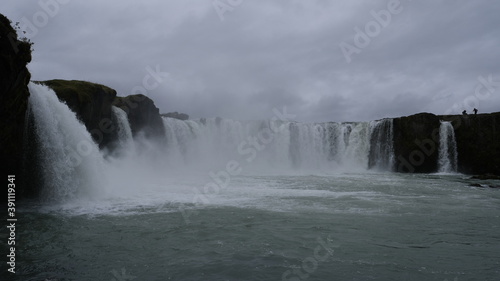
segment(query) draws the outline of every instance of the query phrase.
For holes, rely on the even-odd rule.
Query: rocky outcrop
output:
[[[421,113],[415,115],[393,119],[394,125],[394,150],[396,161],[395,166],[396,172],[425,173],[431,173],[437,171],[439,140],[439,133],[440,121],[438,116],[428,113]]]
[[[423,113],[394,119],[394,147],[396,159],[396,171],[400,172],[423,173],[432,173],[437,171],[439,151],[439,136],[440,120],[452,122],[454,129],[458,155],[458,172],[469,174],[489,174],[500,175],[500,112],[498,113],[471,115],[453,115],[439,116],[427,113]]]
[[[49,81],[38,82],[48,86],[54,90],[60,100],[66,103],[71,110],[75,112],[80,121],[85,125],[95,141],[99,144],[100,148],[108,147],[112,149],[112,145],[117,139],[117,130],[118,126],[112,112],[112,105],[116,106],[122,109],[127,113],[130,125],[134,136],[138,134],[142,134],[147,138],[152,138],[160,136],[164,136],[164,129],[162,120],[158,109],[152,100],[143,95],[133,95],[125,97],[118,97],[115,90],[103,85],[83,81],[51,80]]]
[[[452,122],[454,128],[457,145],[458,159],[458,171],[467,174],[491,174],[500,175],[500,112],[496,113],[460,116],[459,115],[449,116],[439,116],[442,120]]]
[[[16,32],[12,27],[10,21],[0,13],[0,117],[0,160],[2,175],[13,174],[20,175],[22,170],[23,142],[23,137],[25,126],[25,118],[29,94],[28,85],[31,76],[26,66],[31,60],[31,43],[26,41],[19,40]]]
[[[122,109],[127,113],[132,132],[134,136],[142,133],[145,138],[156,138],[158,137],[163,138],[165,135],[165,131],[162,119],[159,113],[159,110],[151,99],[146,96],[140,94],[138,95],[132,95],[125,97],[116,97],[112,104]]]
[[[80,121],[84,124],[96,143],[102,148],[107,146],[115,140],[117,136],[116,130],[116,126],[113,122],[113,115],[111,107],[114,100],[117,94],[115,90],[100,84],[82,81],[69,80],[50,80],[48,81],[39,82],[52,88],[60,100],[65,102],[71,110],[75,112]]]
[[[163,117],[173,118],[177,119],[182,120],[188,120],[190,116],[184,113],[172,112],[168,112],[170,113],[162,114],[160,115]]]

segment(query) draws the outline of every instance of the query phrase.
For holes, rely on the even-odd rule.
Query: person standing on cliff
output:
[[[474,108],[473,111],[475,116],[476,114],[477,116],[478,109]]]

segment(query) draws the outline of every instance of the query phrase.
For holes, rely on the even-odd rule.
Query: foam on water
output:
[[[467,279],[493,280],[498,276],[497,251],[498,240],[491,228],[498,220],[499,195],[496,189],[475,189],[467,186],[474,180],[458,175],[389,173],[393,160],[392,121],[385,120],[368,123],[331,123],[309,124],[275,121],[238,121],[221,119],[179,120],[164,118],[166,135],[163,140],[151,142],[131,133],[125,112],[113,109],[119,136],[115,150],[101,152],[73,113],[46,87],[30,83],[30,99],[40,156],[39,166],[44,169],[42,193],[48,202],[34,203],[33,209],[22,210],[25,223],[30,225],[29,229],[19,228],[23,241],[19,246],[25,261],[17,273],[25,280],[83,279],[90,280],[113,279],[118,272],[147,280],[237,280],[248,279],[279,280],[287,272],[301,269],[302,275],[310,265],[318,266],[309,279],[336,280],[378,278],[382,280],[449,280],[456,276]],[[317,246],[331,242],[340,247],[327,262],[308,262],[317,256]],[[237,162],[242,171],[230,177],[227,164]],[[437,256],[441,257],[441,263],[434,262]]]

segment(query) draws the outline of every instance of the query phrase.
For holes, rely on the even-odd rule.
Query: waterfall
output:
[[[167,118],[163,118],[163,122],[165,129],[167,148],[167,153],[166,157],[173,163],[177,163],[181,162],[187,164],[191,158],[194,162],[194,155],[199,155],[199,142],[201,137],[201,133],[197,123],[189,120],[183,121],[173,118]]]
[[[356,170],[365,170],[368,168],[369,142],[369,124],[364,122],[362,123],[354,123],[348,124],[345,128],[343,136],[344,136],[345,151],[342,152],[343,156],[340,164],[345,167],[349,169]]]
[[[385,120],[374,121],[370,123],[371,131],[370,142],[370,146],[369,167],[379,170],[388,171],[392,171],[394,167],[395,160],[394,147],[393,120],[394,119],[383,119]]]
[[[304,123],[274,120],[245,121],[217,118],[204,118],[196,120],[180,120],[164,117],[165,137],[159,141],[133,137],[127,115],[122,109],[112,106],[113,118],[118,138],[108,149],[101,151],[85,127],[67,105],[59,100],[54,92],[46,86],[30,83],[29,113],[30,127],[26,128],[33,137],[26,140],[36,144],[33,169],[39,171],[42,185],[39,193],[45,200],[59,202],[90,196],[94,198],[112,193],[121,194],[127,190],[132,192],[148,178],[156,184],[178,172],[193,172],[195,168],[204,173],[226,167],[229,161],[238,162],[244,172],[250,174],[291,173],[327,173],[363,171],[373,167],[390,170],[393,161],[392,120],[374,122],[338,123]]]
[[[457,150],[457,146],[455,138],[454,129],[451,123],[452,122],[442,121],[441,122],[439,134],[440,139],[439,148],[439,161],[438,159],[439,172],[446,173],[453,173],[457,172],[458,155]]]
[[[272,121],[237,121],[228,119],[212,118],[183,121],[171,118],[163,118],[166,134],[167,157],[174,163],[178,163],[202,165],[203,160],[212,166],[226,162],[231,159],[236,160],[242,160],[246,165],[247,170],[267,172],[271,170],[282,171],[295,170],[332,172],[339,171],[367,170],[368,166],[370,143],[371,125],[365,122],[353,123],[314,123],[310,124],[294,122]],[[389,155],[384,158],[388,161],[394,157]],[[391,153],[393,149],[386,149],[386,153]],[[380,142],[390,139],[382,138]],[[393,147],[391,142],[387,147]],[[380,151],[381,158],[384,151]]]
[[[63,103],[59,101],[55,93],[46,86],[30,83],[29,87],[30,93],[29,101],[34,120],[34,127],[36,132],[37,152],[38,165],[43,172],[42,178],[43,186],[41,193],[43,199],[49,201],[61,201],[83,195],[91,195],[93,189],[102,186],[103,159],[98,147],[94,142],[83,124],[79,122],[75,114]]]
[[[114,154],[127,154],[131,155],[135,154],[135,145],[130,125],[128,119],[127,113],[123,110],[117,107],[112,106],[112,110],[114,117],[116,121],[117,127],[118,142],[117,147],[118,152]]]

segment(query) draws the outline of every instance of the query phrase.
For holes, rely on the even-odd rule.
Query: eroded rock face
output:
[[[396,160],[396,171],[401,172],[432,173],[437,171],[438,160],[440,120],[451,122],[454,128],[458,157],[458,172],[469,174],[489,174],[500,175],[500,112],[495,113],[472,115],[457,115],[437,116],[433,114],[423,113],[394,119],[394,145]]]
[[[2,174],[11,174],[20,175],[22,171],[23,143],[23,137],[25,126],[25,118],[29,94],[28,85],[31,76],[26,66],[31,60],[31,43],[17,40],[17,33],[12,27],[10,22],[4,15],[0,14],[0,117],[0,159],[0,163]]]
[[[101,149],[105,147],[111,149],[110,144],[114,143],[117,139],[117,125],[112,110],[113,105],[123,109],[127,114],[133,135],[141,134],[146,138],[155,138],[164,136],[164,126],[158,109],[152,100],[143,95],[133,95],[125,97],[117,97],[117,93],[115,90],[103,85],[83,81],[51,80],[41,82],[54,90],[60,100],[66,103],[71,110],[74,111],[79,119],[85,126]]]
[[[440,120],[438,116],[428,113],[422,113],[414,115],[394,119],[394,149],[396,160],[395,170],[399,172],[422,173],[429,173],[436,172],[438,167],[439,132],[440,124]]]
[[[165,135],[165,131],[162,119],[160,115],[159,110],[151,99],[143,95],[139,94],[140,95],[132,95],[125,97],[116,97],[112,104],[122,109],[127,113],[132,132],[135,137],[138,134],[143,134],[144,137],[149,138],[164,138]]]
[[[459,172],[470,174],[489,174],[500,175],[500,112],[495,113],[461,116],[440,116],[443,120],[452,122],[454,128],[457,145],[458,159],[458,166]]]

